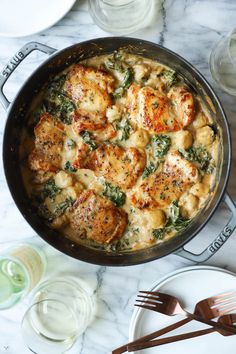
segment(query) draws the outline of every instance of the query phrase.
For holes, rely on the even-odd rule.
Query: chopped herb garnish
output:
[[[46,197],[53,198],[60,192],[61,192],[61,190],[60,188],[56,186],[55,181],[53,178],[51,178],[44,184],[43,189],[43,198],[45,199]]]
[[[64,166],[64,170],[68,171],[69,172],[73,172],[71,173],[77,172],[77,167],[76,169],[73,165],[72,166],[70,161],[67,161]]]
[[[104,186],[103,195],[109,198],[115,205],[119,207],[125,204],[126,198],[126,194],[118,187],[114,186],[110,183],[105,181]]]
[[[161,200],[165,200],[166,198],[166,197],[165,193],[161,192],[160,194],[160,198]]]
[[[197,147],[193,146],[186,150],[179,150],[180,153],[189,161],[193,162],[197,162],[199,165],[200,170],[201,170],[207,174],[211,174],[215,168],[215,164],[210,154],[206,149],[204,146],[199,146]]]
[[[144,179],[149,176],[149,175],[157,170],[158,166],[158,164],[155,164],[151,161],[146,167],[144,170],[143,174],[142,175],[142,179]]]
[[[73,139],[69,139],[66,143],[67,147],[72,150],[73,149],[76,147],[76,144],[74,140]]]
[[[171,145],[171,141],[170,137],[166,135],[160,134],[161,135],[156,135],[152,137],[152,142],[154,150],[154,153],[155,157],[162,157],[167,154],[168,151]]]
[[[90,150],[95,150],[97,147],[97,145],[95,141],[93,140],[92,135],[90,132],[85,130],[86,131],[82,131],[80,134],[86,144],[89,146]]]

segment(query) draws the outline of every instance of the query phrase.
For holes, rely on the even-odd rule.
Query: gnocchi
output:
[[[215,134],[212,128],[208,126],[203,126],[205,127],[199,128],[196,132],[196,143],[200,145],[204,145],[208,146],[212,144],[214,140]]]

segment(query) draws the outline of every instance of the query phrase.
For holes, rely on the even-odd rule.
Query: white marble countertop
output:
[[[139,288],[147,288],[160,277],[172,271],[191,264],[191,262],[174,255],[142,265],[120,268],[101,267],[81,262],[62,254],[51,247],[39,238],[26,222],[16,207],[8,190],[1,161],[0,172],[0,250],[17,242],[29,241],[42,246],[48,258],[48,266],[47,277],[52,277],[66,271],[77,275],[89,282],[96,292],[98,299],[98,312],[95,320],[70,351],[71,354],[79,353],[84,354],[106,354],[127,340],[129,323],[133,309],[134,299]],[[236,125],[236,98],[224,94],[212,81],[208,65],[208,61],[211,50],[219,38],[235,26],[236,4],[234,0],[168,0],[157,2],[157,11],[152,22],[149,27],[133,34],[133,36],[159,43],[176,52],[184,57],[198,68],[206,77],[216,90],[226,111],[230,125],[233,143],[233,149],[235,153]],[[78,0],[72,9],[61,21],[51,28],[37,35],[18,39],[0,38],[0,64],[2,68],[12,56],[25,43],[31,41],[37,41],[59,49],[81,41],[98,37],[109,36],[94,24],[87,11],[87,0]],[[28,298],[10,310],[0,312],[0,353],[9,354],[26,354],[30,351],[25,347],[20,334],[20,323],[22,316],[28,305]],[[5,92],[9,98],[13,99],[22,83],[45,58],[43,54],[33,53],[26,60],[16,71],[7,84]],[[205,229],[188,245],[189,250],[200,251],[222,228],[228,215],[224,207],[220,206],[216,214]],[[235,257],[236,251],[235,232],[227,242],[212,259],[207,262],[236,272],[236,264]],[[228,192],[236,201],[236,155],[234,154]],[[0,140],[2,145],[2,140],[6,116],[4,109],[0,106]]]

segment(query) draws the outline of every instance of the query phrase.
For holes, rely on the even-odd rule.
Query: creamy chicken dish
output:
[[[48,82],[40,94],[28,120],[28,125],[22,139],[22,173],[26,189],[39,214],[51,228],[58,229],[68,238],[74,242],[116,252],[136,250],[149,247],[162,242],[186,228],[194,217],[206,204],[214,192],[220,142],[220,131],[201,100],[185,83],[182,77],[168,67],[144,57],[129,54],[124,51],[119,51],[108,55],[95,57],[76,63]]]

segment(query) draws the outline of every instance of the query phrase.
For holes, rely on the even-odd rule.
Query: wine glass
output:
[[[141,28],[146,26],[149,21],[149,18],[151,18],[153,9],[154,7],[153,0],[89,0],[89,11],[94,21],[99,27],[108,32],[121,35],[130,33],[136,31]]]
[[[210,62],[209,62],[211,74],[214,79],[219,85],[223,90],[232,95],[236,95],[236,27],[228,35],[224,37],[220,40],[212,51],[210,57]]]
[[[50,281],[44,282],[37,291],[33,298],[32,304],[28,309],[25,314],[22,321],[22,332],[23,338],[26,344],[31,351],[37,354],[43,354],[48,353],[53,354],[64,353],[71,348],[76,341],[79,335],[81,335],[94,318],[95,310],[95,300],[92,291],[86,283],[79,279],[75,278],[65,279],[57,279]]]

